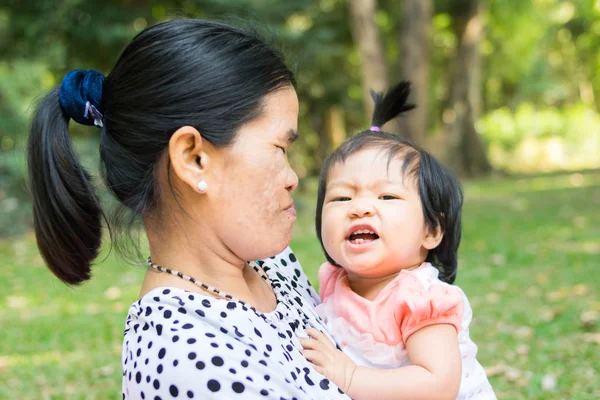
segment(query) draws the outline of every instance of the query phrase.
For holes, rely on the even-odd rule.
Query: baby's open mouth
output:
[[[351,234],[348,238],[349,241],[354,244],[359,244],[367,242],[370,242],[378,239],[379,237],[377,234],[372,231],[362,229],[364,230],[359,230]]]

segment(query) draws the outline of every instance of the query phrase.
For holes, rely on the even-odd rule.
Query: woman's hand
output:
[[[356,367],[356,364],[345,354],[336,348],[326,336],[314,328],[310,328],[305,331],[311,338],[298,338],[304,349],[302,353],[313,366],[315,370],[329,379],[345,392],[348,393]]]

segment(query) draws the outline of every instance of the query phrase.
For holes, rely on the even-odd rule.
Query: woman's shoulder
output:
[[[292,324],[293,315],[287,316],[285,303],[279,304],[276,312],[263,314],[241,303],[202,295],[177,288],[162,287],[153,289],[131,306],[127,320],[122,352],[123,372],[123,392],[125,398],[171,398],[184,395],[209,399],[230,398],[299,397],[306,391],[318,393],[310,398],[324,398],[320,392],[333,392],[336,388],[320,381],[320,386],[312,386],[318,376],[309,371],[309,364],[296,350]],[[295,382],[300,370],[305,370],[303,383]],[[334,393],[334,398],[347,398],[341,394]]]
[[[267,361],[263,360],[267,336],[273,342],[273,336],[257,312],[240,303],[197,294],[179,288],[161,287],[153,289],[131,306],[128,314],[124,335],[122,359],[124,375],[123,380],[123,392],[126,398],[140,398],[142,392],[148,397],[176,397],[173,393],[201,396],[205,398],[233,398],[241,392],[251,393],[258,398],[261,392],[268,393],[270,386],[268,381],[240,381],[238,375],[244,371],[262,372],[262,376],[267,374]]]
[[[280,253],[263,260],[257,261],[269,276],[273,280],[280,284],[285,286],[288,291],[296,291],[312,304],[313,308],[321,302],[319,297],[309,280],[295,254],[289,246]]]
[[[257,261],[266,272],[273,269],[276,274],[282,275],[291,278],[296,275],[297,280],[303,277],[306,278],[305,274],[302,267],[295,254],[290,247],[288,247],[276,255]]]
[[[125,337],[132,333],[137,336],[139,329],[145,337],[152,335],[170,337],[173,343],[177,343],[177,334],[191,329],[210,330],[217,317],[213,311],[220,308],[217,299],[188,291],[184,289],[173,287],[158,287],[151,290],[130,306],[125,329]]]

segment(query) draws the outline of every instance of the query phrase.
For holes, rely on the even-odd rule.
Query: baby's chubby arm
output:
[[[319,331],[312,329],[305,331],[312,337],[308,339],[300,339],[305,357],[312,363],[317,371],[335,383],[352,398],[357,400],[374,398],[399,400],[408,399],[414,400],[427,399],[456,399],[461,382],[462,366],[456,330],[452,325],[444,324],[426,326],[412,334],[405,343],[412,365],[394,369],[376,369],[356,366],[348,356],[336,349],[330,341]]]

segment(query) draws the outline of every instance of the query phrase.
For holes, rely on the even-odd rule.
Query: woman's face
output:
[[[291,194],[298,184],[298,177],[289,164],[287,154],[289,147],[297,136],[297,125],[299,106],[295,90],[291,87],[286,87],[267,95],[263,101],[263,111],[260,117],[242,126],[239,130],[231,146],[224,149],[219,165],[219,174],[208,189],[212,215],[216,222],[213,227],[223,244],[242,260],[260,259],[277,254],[288,246],[291,240],[292,227],[296,217]]]

